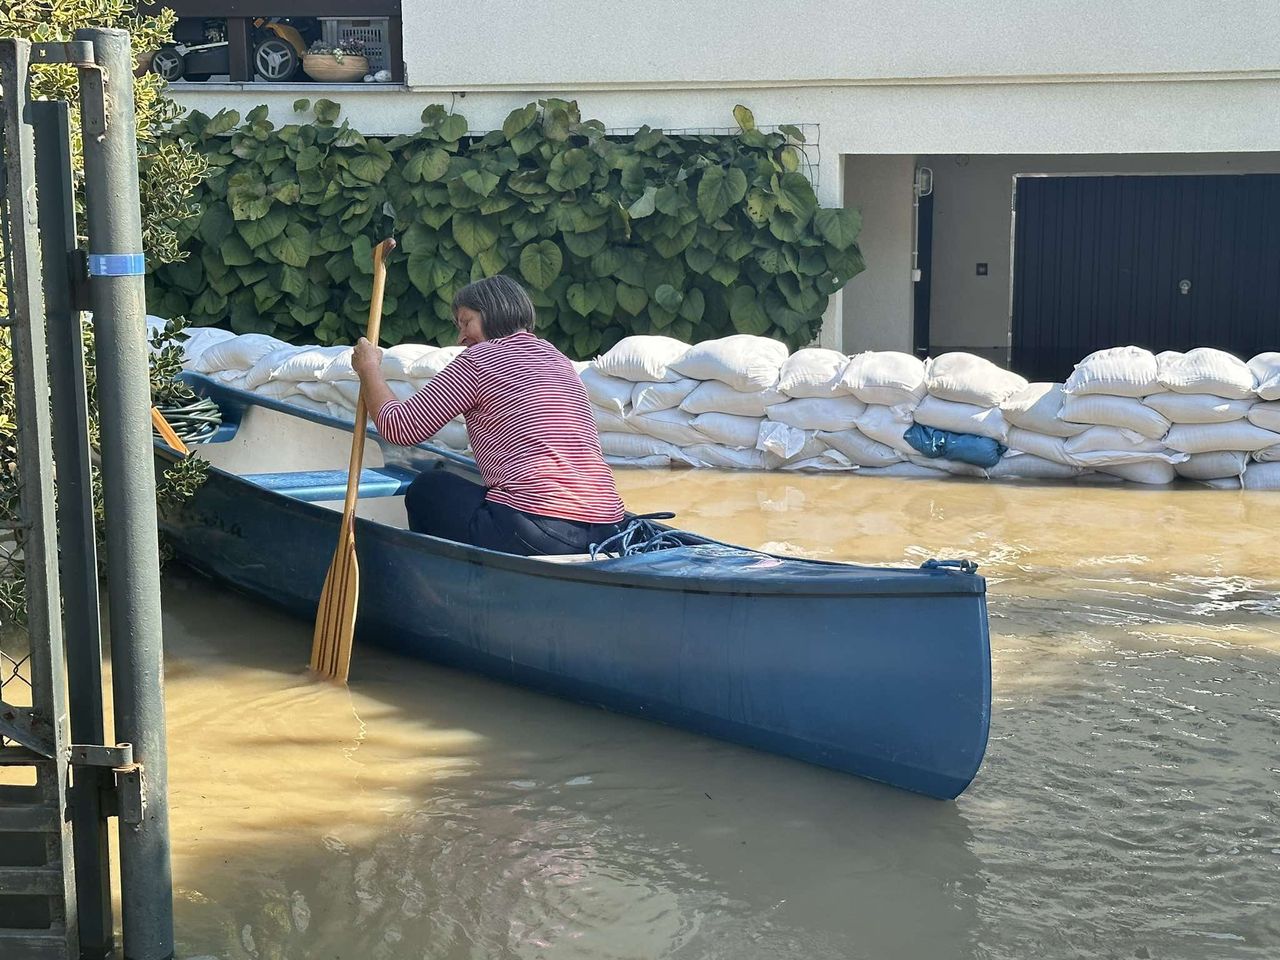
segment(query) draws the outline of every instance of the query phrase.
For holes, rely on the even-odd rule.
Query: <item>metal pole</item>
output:
[[[88,110],[82,110],[91,306],[94,315],[103,489],[116,740],[133,743],[135,759],[142,764],[146,811],[139,824],[120,824],[122,929],[125,960],[169,960],[174,953],[156,501],[145,318],[142,243],[131,52],[127,31],[96,28],[76,31],[75,39],[91,42],[105,81],[107,116],[104,133],[92,128]],[[89,100],[95,72],[82,70],[82,99]]]
[[[104,744],[102,655],[97,562],[91,480],[87,403],[81,314],[72,298],[72,255],[77,241],[68,103],[42,100],[28,106],[34,129],[41,243],[54,429],[53,443],[56,472],[64,637],[68,666],[71,737],[74,744]],[[115,787],[110,769],[94,766],[77,767],[70,796],[75,852],[81,960],[105,960],[115,950],[107,822],[101,796]]]

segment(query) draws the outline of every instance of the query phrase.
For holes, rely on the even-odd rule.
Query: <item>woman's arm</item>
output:
[[[353,349],[352,365],[360,379],[365,400],[367,412],[372,419],[387,402],[396,399],[381,372],[382,350],[362,336]]]
[[[399,445],[412,446],[428,439],[457,416],[464,414],[475,407],[477,395],[477,378],[473,365],[464,357],[457,358],[412,396],[405,400],[396,400],[381,373],[381,351],[362,337],[353,353],[352,363],[358,374],[365,392],[367,408],[381,436],[388,441]]]

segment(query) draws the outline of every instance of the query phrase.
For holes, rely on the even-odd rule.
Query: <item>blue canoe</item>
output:
[[[930,566],[914,569],[861,566],[773,556],[681,532],[678,547],[624,557],[548,559],[513,556],[409,532],[405,527],[402,492],[421,469],[449,469],[475,476],[472,461],[432,446],[401,448],[367,442],[356,536],[362,578],[356,642],[370,644],[859,775],[938,798],[953,798],[966,788],[978,770],[989,734],[990,656],[984,580],[968,568]],[[198,452],[212,464],[208,481],[189,503],[162,511],[161,525],[184,562],[218,581],[312,619],[335,544],[346,477],[351,424],[187,375],[195,388],[220,404],[225,424]],[[157,460],[172,460],[174,453],[158,443]]]

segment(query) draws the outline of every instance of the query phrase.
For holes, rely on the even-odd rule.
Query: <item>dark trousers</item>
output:
[[[530,514],[485,499],[488,489],[442,469],[433,469],[420,474],[411,484],[404,497],[411,531],[503,552],[527,556],[587,553],[591,544],[599,544],[618,531],[618,524],[594,524]]]

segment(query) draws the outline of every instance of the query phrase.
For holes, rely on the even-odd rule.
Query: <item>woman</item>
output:
[[[464,351],[417,393],[403,401],[395,399],[381,372],[381,350],[361,337],[352,359],[379,434],[389,442],[409,446],[428,439],[458,415],[463,415],[483,487],[441,469],[424,472],[409,486],[405,499],[411,530],[504,552],[526,555],[581,553],[615,533],[625,511],[611,472],[604,460],[586,392],[570,361],[552,345],[534,336],[535,310],[526,292],[513,279],[500,275],[469,284],[456,294],[451,308]]]

